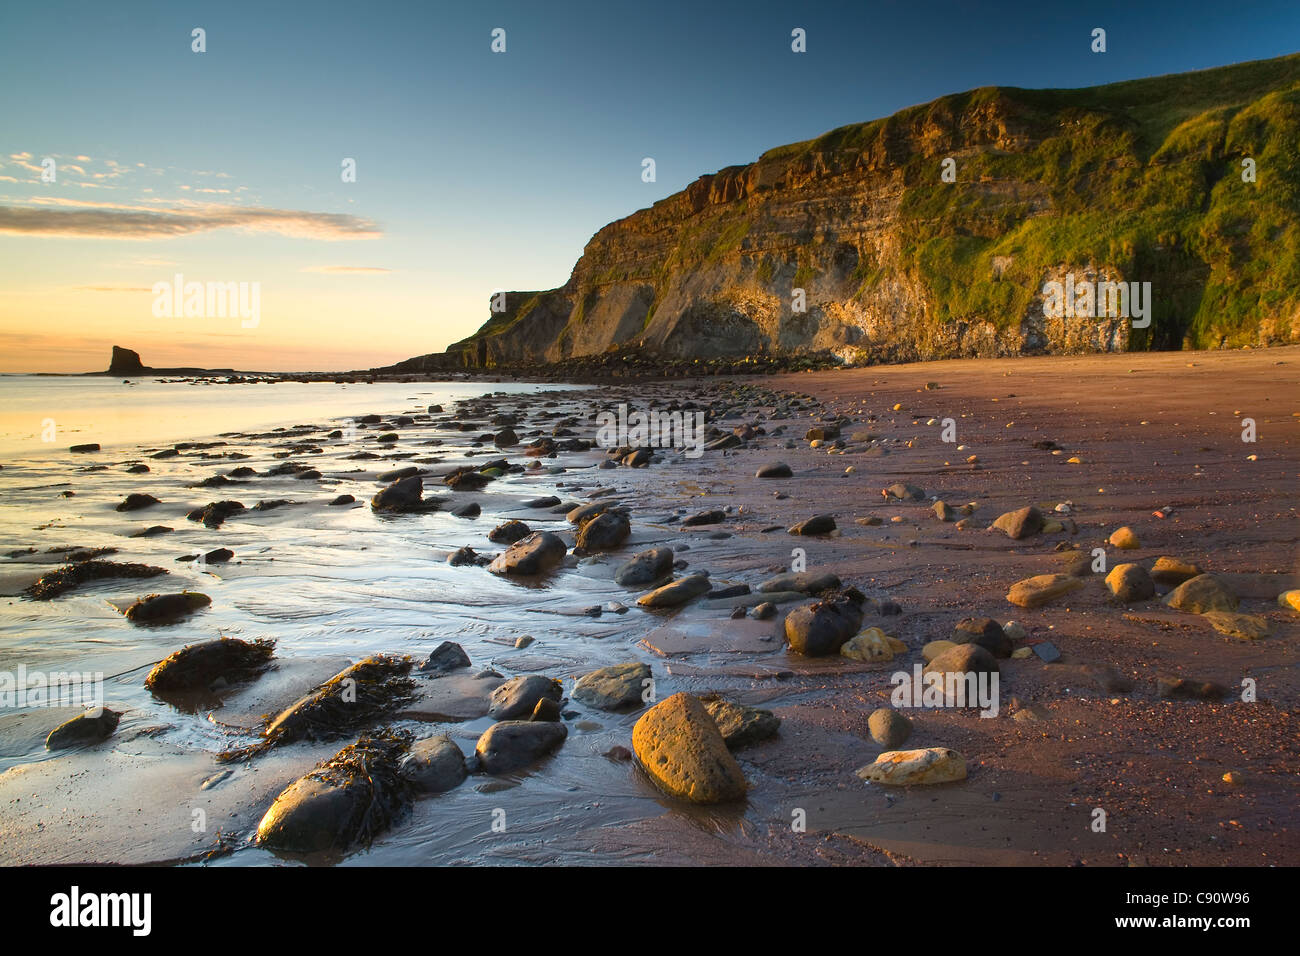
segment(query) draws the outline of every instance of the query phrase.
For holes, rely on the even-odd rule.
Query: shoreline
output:
[[[183,626],[138,632],[105,613],[97,627],[144,645],[119,692],[141,710],[137,686],[149,663],[230,623],[251,637],[275,626],[266,607],[315,560],[341,594],[323,614],[364,630],[367,610],[380,614],[350,645],[284,628],[277,671],[236,690],[215,713],[230,727],[289,701],[369,649],[422,656],[444,639],[462,641],[472,661],[507,676],[538,674],[563,680],[570,738],[534,767],[503,779],[474,775],[454,791],[427,799],[353,862],[631,862],[1110,865],[1296,863],[1296,771],[1283,743],[1294,735],[1300,626],[1269,590],[1295,584],[1296,410],[1282,401],[1300,358],[1295,347],[1262,351],[962,360],[755,378],[643,382],[567,395],[483,397],[462,403],[451,417],[483,424],[517,412],[521,433],[599,409],[695,402],[722,437],[747,424],[764,430],[695,460],[660,451],[648,468],[605,467],[603,449],[565,452],[475,492],[453,492],[435,515],[373,516],[365,506],[380,471],[416,461],[430,495],[451,466],[501,457],[525,465],[524,446],[467,448],[472,458],[419,444],[453,431],[413,416],[390,449],[351,465],[321,425],[293,439],[324,448],[320,479],[257,478],[247,487],[182,490],[198,475],[231,470],[222,449],[186,449],[170,486],[161,470],[132,479],[131,488],[158,491],[168,511],[226,497],[276,497],[288,488],[310,488],[315,505],[232,519],[217,532],[177,524],[191,539],[232,546],[238,563],[201,572],[215,603]],[[180,717],[146,707],[105,743],[0,773],[0,797],[56,801],[0,815],[8,862],[143,862],[186,858],[212,843],[186,833],[182,814],[198,799],[245,838],[280,788],[349,741],[291,746],[211,787],[213,749],[229,738],[195,724],[168,731],[150,730]],[[777,736],[734,752],[751,786],[747,803],[701,809],[661,794],[635,766],[603,755],[629,741],[641,708],[614,716],[572,702],[573,680],[594,668],[626,659],[649,664],[665,698],[678,690],[770,710],[782,721]],[[808,571],[832,572],[876,602],[896,601],[902,614],[866,617],[907,646],[890,662],[795,656],[782,646],[782,620],[796,600],[769,621],[731,618],[732,608],[701,598],[676,611],[648,612],[610,578],[622,560],[661,545],[720,586],[758,583],[790,570],[793,549],[804,548]],[[882,751],[866,724],[870,712],[889,703],[889,675],[923,662],[921,649],[970,615],[1016,621],[1062,656],[1003,659],[1000,715],[917,709],[907,747],[950,746],[967,758],[966,781],[900,789],[865,784],[853,774]],[[1240,593],[1243,612],[1267,620],[1271,636],[1253,642],[1230,637],[1156,599],[1115,607],[1098,575],[1063,602],[1025,610],[1005,601],[1010,583],[1061,568],[1063,543],[1087,554],[1125,524],[1142,540],[1126,561],[1173,555],[1227,576]],[[566,518],[521,507],[526,498],[552,493],[576,504],[611,498],[629,509],[633,537],[614,552],[570,559],[537,589],[499,580],[480,567],[449,568],[436,556],[461,541],[490,554],[485,533],[514,517],[574,540]],[[1075,529],[1015,541],[985,527],[1006,510],[1069,501]],[[1258,703],[1162,700],[1154,681],[1167,675],[1237,686],[1244,675],[1258,679]],[[97,519],[87,544],[120,539],[124,560],[136,560],[125,531],[156,519],[148,513]],[[424,733],[449,732],[465,752],[491,722],[481,717],[410,723]],[[824,416],[845,416],[844,448],[810,447],[803,434]],[[285,458],[266,436],[235,441],[260,475]],[[521,836],[488,841],[484,814],[495,805],[525,822]],[[784,529],[821,512],[836,516],[832,535],[796,537]],[[931,499],[976,505],[966,528],[935,518]],[[177,826],[144,835],[127,824],[140,806]],[[923,501],[886,501],[880,491],[899,481],[921,486]],[[306,525],[325,540],[277,544],[270,531]],[[140,590],[121,581],[91,587],[63,604]],[[277,858],[240,842],[226,863],[271,863]],[[1258,420],[1259,442],[1244,450],[1236,423],[1245,414]],[[721,522],[691,528],[681,521],[694,512],[731,508]],[[359,505],[331,515],[323,500],[352,487]],[[755,470],[780,459],[792,467],[791,479],[755,479]],[[819,401],[778,396],[790,415],[773,415],[766,390],[806,393]],[[479,501],[483,517],[456,524],[451,507]],[[943,443],[930,419],[954,419],[959,442]],[[1089,830],[1089,813],[1107,807],[1113,825],[1103,834]],[[537,641],[517,650],[498,642],[525,628]],[[807,834],[790,830],[793,808],[807,811]],[[287,571],[255,556],[268,542]],[[400,587],[367,575],[389,565]],[[82,822],[65,830],[58,821],[59,805]],[[586,613],[616,600],[628,613]],[[594,419],[570,429],[590,440]],[[1061,456],[1031,445],[1054,441]]]

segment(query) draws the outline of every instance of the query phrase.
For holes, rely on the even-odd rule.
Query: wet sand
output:
[[[389,447],[325,437],[338,422],[316,422],[300,435],[240,436],[163,461],[116,453],[67,466],[69,500],[43,475],[9,500],[39,516],[0,569],[5,599],[3,668],[76,665],[112,673],[105,703],[127,712],[112,739],[74,752],[43,753],[52,710],[0,715],[0,863],[203,861],[225,866],[286,861],[247,842],[274,795],[344,743],[292,744],[224,774],[214,754],[346,663],[374,650],[423,656],[443,639],[461,642],[477,669],[558,677],[570,693],[576,677],[603,665],[638,659],[652,666],[658,695],[716,693],[781,717],[778,736],[735,752],[751,788],[744,803],[696,808],[660,793],[634,764],[604,756],[614,746],[628,747],[639,710],[612,715],[568,700],[565,745],[531,769],[501,777],[474,775],[453,791],[417,801],[408,818],[344,865],[429,863],[1259,865],[1297,862],[1297,616],[1274,599],[1296,583],[1300,348],[1259,351],[947,362],[744,379],[631,384],[543,398],[493,397],[430,416],[418,407],[375,409],[400,439]],[[765,429],[742,446],[693,458],[661,450],[650,467],[598,469],[604,450],[564,452],[476,492],[452,492],[438,513],[380,517],[365,506],[382,471],[414,463],[427,473],[426,497],[442,492],[435,477],[456,465],[501,457],[527,465],[523,448],[470,447],[448,418],[489,426],[494,413],[518,410],[522,442],[572,413],[577,437],[593,438],[595,411],[656,401],[714,403],[708,421],[724,434],[747,422]],[[718,585],[758,583],[790,568],[793,548],[805,548],[808,571],[831,571],[872,598],[899,602],[902,615],[866,619],[906,643],[908,652],[882,664],[796,656],[782,647],[782,621],[733,620],[728,603],[700,599],[676,611],[644,611],[611,576],[636,551],[661,545]],[[1002,660],[1000,715],[913,709],[910,747],[947,746],[966,755],[968,780],[939,786],[885,789],[853,775],[883,750],[866,731],[870,711],[889,702],[890,674],[921,661],[920,648],[971,615],[1016,622],[1061,650],[1060,661]],[[1010,583],[1060,569],[1062,541],[1089,552],[1126,524],[1142,541],[1123,561],[1173,555],[1225,576],[1272,633],[1258,642],[1231,638],[1157,600],[1115,607],[1099,575],[1062,601],[1029,611],[1006,602]],[[578,558],[533,587],[444,561],[460,545],[495,554],[485,533],[509,517],[574,538],[564,515],[523,505],[547,493],[575,503],[607,498],[630,508],[633,537],[615,553]],[[279,638],[277,669],[227,693],[221,706],[186,715],[153,700],[140,686],[148,666],[176,648],[218,635]],[[146,561],[172,570],[166,582],[105,581],[41,605],[15,595],[56,561],[44,549],[73,544],[121,549],[109,560]],[[419,734],[448,732],[467,754],[489,723],[479,689],[437,680],[399,722]],[[205,591],[214,604],[179,625],[141,630],[126,623],[113,603],[186,585]],[[1068,501],[1077,530],[1014,541],[986,526],[1003,512],[1034,503],[1046,511]],[[1159,700],[1156,677],[1258,683],[1257,703]],[[216,532],[186,521],[183,513],[210,500],[285,498],[299,505],[235,516]],[[803,431],[828,416],[847,415],[845,449],[810,448]],[[197,480],[244,464],[260,474],[241,487],[192,488]],[[836,533],[796,538],[783,529],[820,512],[835,515]],[[931,498],[976,506],[966,529],[936,519]],[[236,551],[228,565],[177,564],[174,557],[207,547]],[[126,490],[155,493],[163,504],[124,515],[111,509]],[[815,396],[778,421],[763,389]],[[925,501],[885,501],[880,490],[902,480],[924,488]],[[265,475],[284,460],[310,462],[319,479]],[[682,527],[684,514],[730,507],[722,524]],[[757,480],[757,467],[784,460],[792,478]],[[150,523],[177,529],[160,539],[124,537]],[[448,510],[471,500],[483,506],[479,519],[452,518]],[[1243,444],[1241,418],[1254,417],[1259,441]],[[123,475],[126,460],[151,463],[150,474]],[[942,419],[956,422],[956,443],[940,440]],[[1105,833],[1089,828],[1098,806],[1108,813]],[[347,491],[357,505],[332,509],[326,502]],[[614,600],[628,613],[585,613]],[[505,832],[492,831],[493,810],[505,811]],[[361,446],[378,458],[348,459]],[[1051,439],[1062,454],[1032,447]]]

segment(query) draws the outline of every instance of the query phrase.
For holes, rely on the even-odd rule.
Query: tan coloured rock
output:
[[[874,763],[859,769],[855,774],[864,780],[890,786],[930,785],[965,780],[967,773],[966,762],[962,755],[948,748],[934,747],[924,749],[900,751],[888,751],[879,755]]]
[[[633,750],[643,769],[667,793],[697,803],[711,804],[743,799],[747,788],[743,772],[732,756],[714,720],[698,699],[685,693],[678,693],[662,701],[642,715],[633,728]]]

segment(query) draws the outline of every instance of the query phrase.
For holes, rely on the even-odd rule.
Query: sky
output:
[[[1284,55],[1300,49],[1300,3],[1170,3],[784,2],[328,2],[49,2],[0,5],[0,371],[83,371],[106,368],[112,344],[135,348],[147,365],[286,371],[367,369],[445,348],[486,322],[494,290],[540,290],[562,286],[593,233],[723,167],[753,161],[765,150],[951,93],[988,85],[1078,87]],[[243,314],[202,296],[168,315],[178,274],[181,286],[216,284],[245,294]],[[1106,29],[1106,53],[1092,53],[1092,30]],[[806,33],[806,53],[790,49],[795,27]],[[655,182],[641,178],[645,157],[655,160]],[[496,29],[504,30],[505,52],[491,49]],[[355,161],[355,181],[344,182],[344,161]],[[194,29],[203,29],[204,52],[195,52]]]

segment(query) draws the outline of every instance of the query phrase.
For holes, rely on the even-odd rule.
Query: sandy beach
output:
[[[1300,348],[953,361],[774,376],[604,385],[580,391],[490,395],[441,406],[357,407],[352,416],[166,446],[62,455],[38,475],[5,464],[6,498],[34,517],[0,563],[4,671],[75,668],[104,674],[104,705],[123,716],[106,739],[48,751],[45,737],[77,710],[36,706],[0,712],[0,863],[446,863],[994,865],[1274,865],[1299,861],[1295,752],[1300,616],[1277,598],[1300,585],[1296,519]],[[411,795],[374,839],[329,853],[290,853],[256,836],[278,795],[318,764],[381,725],[422,740],[446,734],[468,761],[469,775],[446,791]],[[744,797],[704,805],[671,793],[646,768],[637,722],[678,695],[739,705],[757,740],[735,735],[728,750],[743,777]],[[287,741],[244,761],[218,759],[259,739],[269,718],[370,654],[411,657],[407,696],[365,726]],[[996,717],[971,708],[896,708],[891,675],[928,663],[922,650],[971,617],[1005,624]],[[220,637],[277,641],[271,665],[247,680],[219,681],[178,705],[143,687],[149,670],[175,650]],[[482,742],[502,713],[498,689],[521,676],[557,681],[555,712],[533,718],[563,727],[524,764],[495,771]],[[822,601],[857,600],[861,633],[877,627],[896,642],[888,659],[798,654],[787,645],[787,615]],[[598,415],[619,409],[703,411],[712,449],[652,448],[632,459],[595,444]],[[1163,556],[1213,574],[1238,605],[1222,619],[1166,605],[1167,582],[1121,604],[1104,581],[1118,563],[1149,569]],[[964,760],[965,779],[898,787],[866,781],[856,774],[886,751],[946,747]],[[671,608],[637,604],[653,585],[620,586],[614,574],[636,554],[670,548],[672,565],[652,585],[707,572],[706,590]],[[539,575],[493,573],[485,559],[510,552],[508,521],[561,538],[565,555]],[[148,580],[93,579],[44,602],[24,590],[55,569],[94,559],[164,568]],[[614,708],[576,687],[590,672],[636,664],[649,668],[652,694]],[[147,626],[123,614],[143,595],[186,591],[211,600],[173,621]],[[840,579],[823,593],[784,593],[766,618],[760,585],[791,571]],[[1009,602],[1014,583],[1056,573],[1074,583],[1040,607]],[[879,707],[897,710],[911,727],[901,746],[882,746],[868,720]],[[376,511],[371,499],[405,480],[421,478],[421,505]],[[991,526],[1002,514],[1034,506],[1046,527],[1017,539]],[[446,640],[460,645],[471,664],[442,671],[419,668]],[[607,547],[569,516],[589,504],[609,515]],[[245,505],[209,525],[186,516],[222,500]],[[834,528],[806,535],[787,530],[824,514]],[[158,501],[119,511],[129,494],[152,495]],[[1132,529],[1128,548],[1110,542],[1120,528]],[[755,476],[781,462],[789,477]]]

